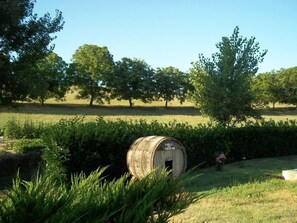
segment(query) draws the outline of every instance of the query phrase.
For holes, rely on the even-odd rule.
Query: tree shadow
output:
[[[278,116],[293,115],[297,115],[297,111],[296,107],[280,107],[276,108],[267,108],[260,110],[262,115],[273,116]]]
[[[42,107],[40,104],[32,103],[18,103],[13,106],[9,107],[4,107],[0,108],[0,112],[18,113],[29,114],[36,114],[69,115],[87,115],[110,116],[151,116],[174,115],[178,115],[197,116],[201,115],[200,111],[196,108],[191,106],[173,106],[166,108],[162,106],[135,106],[131,108],[127,106],[117,105],[118,106],[108,105],[94,105],[91,107],[87,105],[77,104],[58,103],[54,104],[46,104]]]

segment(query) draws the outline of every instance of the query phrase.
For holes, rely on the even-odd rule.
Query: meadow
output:
[[[75,97],[75,93],[68,93],[65,101],[57,102],[52,99],[48,100],[43,107],[38,103],[31,103],[21,102],[17,103],[12,107],[0,107],[0,129],[4,127],[5,123],[9,120],[16,119],[22,122],[26,121],[53,123],[63,118],[64,119],[71,118],[78,115],[83,115],[88,121],[97,119],[95,118],[101,115],[104,119],[113,121],[114,120],[121,119],[125,121],[134,120],[145,120],[149,122],[153,121],[164,122],[168,123],[173,121],[185,123],[186,122],[194,126],[200,123],[204,124],[210,121],[208,117],[202,115],[192,102],[185,102],[181,104],[176,100],[168,103],[168,108],[165,108],[165,101],[154,101],[151,103],[146,103],[136,100],[134,101],[134,106],[130,109],[128,101],[111,100],[111,102],[103,105],[95,105],[91,108],[88,104],[88,100],[77,100]],[[275,109],[268,107],[261,110],[262,116],[266,121],[271,119],[276,121],[287,120],[295,120],[297,116],[297,109],[293,106],[281,104],[277,104]]]

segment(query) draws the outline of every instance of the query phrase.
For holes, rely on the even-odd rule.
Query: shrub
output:
[[[126,164],[126,154],[133,141],[140,137],[152,135],[160,135],[173,137],[179,140],[183,144],[186,149],[188,161],[188,167],[191,168],[202,163],[207,166],[214,165],[216,152],[220,151],[227,155],[227,162],[237,161],[243,158],[250,159],[265,157],[271,157],[297,154],[297,125],[295,121],[274,122],[274,121],[254,123],[249,123],[243,126],[231,127],[212,124],[192,126],[186,123],[178,123],[174,121],[169,123],[162,123],[156,122],[148,123],[143,120],[126,122],[122,120],[118,120],[113,122],[107,121],[99,116],[95,122],[85,122],[83,117],[76,117],[69,120],[60,120],[58,123],[50,125],[34,124],[31,122],[27,122],[26,127],[15,121],[10,122],[4,130],[10,132],[11,137],[27,138],[32,135],[37,136],[43,132],[42,138],[47,147],[44,151],[44,159],[47,164],[55,168],[57,161],[63,159],[62,165],[65,169],[65,173],[69,178],[71,173],[78,173],[82,171],[88,174],[99,166],[110,166],[106,172],[111,178],[120,176],[128,171]],[[28,131],[23,131],[24,127]]]
[[[32,121],[27,120],[23,123],[19,122],[21,121],[16,120],[12,119],[14,120],[10,120],[5,124],[4,129],[4,134],[7,138],[14,139],[18,139],[25,138],[27,139],[40,138],[42,133],[44,132],[47,127],[48,126],[41,122],[37,123],[35,123]]]
[[[130,178],[126,175],[114,181],[108,182],[101,177],[104,169],[98,169],[87,176],[83,173],[72,176],[70,185],[66,184],[62,181],[56,181],[46,175],[39,175],[33,182],[22,181],[17,177],[11,190],[7,192],[7,197],[2,201],[0,201],[0,222],[28,222],[32,223],[39,222],[58,222],[63,223],[82,222],[94,222],[98,223],[115,222],[119,223],[142,222],[168,222],[169,217],[181,211],[197,198],[192,194],[184,192],[183,189],[186,184],[185,179],[189,179],[188,177],[173,181],[165,171],[160,176],[153,173],[138,182]]]
[[[45,144],[43,143],[42,139],[19,139],[19,140],[8,143],[8,147],[17,153],[23,153],[36,152],[40,152],[45,148]]]
[[[220,151],[227,155],[227,162],[240,160],[244,157],[248,159],[297,154],[297,127],[296,122],[265,122],[249,124],[237,127],[230,127],[218,125],[200,125],[194,126],[174,122],[168,123],[160,123],[156,122],[148,123],[142,120],[134,122],[125,122],[121,120],[114,122],[106,121],[99,117],[96,122],[84,122],[83,119],[76,118],[71,120],[63,120],[49,128],[45,136],[44,140],[49,142],[58,146],[58,152],[54,156],[58,158],[61,150],[65,151],[62,154],[67,173],[73,173],[83,171],[87,173],[91,172],[99,166],[110,166],[108,173],[111,176],[119,176],[127,171],[126,162],[126,154],[133,141],[139,137],[153,135],[161,135],[174,137],[180,141],[185,146],[188,157],[188,165],[190,168],[203,163],[206,165],[214,165],[216,152]],[[53,154],[55,150],[52,145],[50,150],[46,150],[47,153]]]

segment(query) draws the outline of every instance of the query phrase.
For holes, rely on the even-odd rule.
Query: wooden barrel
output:
[[[172,171],[172,175],[174,179],[178,177],[186,170],[187,162],[187,158],[186,154],[185,149],[181,143],[177,140],[171,137],[157,136],[148,136],[146,137],[141,137],[134,141],[132,145],[131,145],[127,154],[127,165],[130,172],[134,176],[139,179],[143,178],[146,175],[155,169],[157,173],[160,173],[162,169],[166,168],[168,170]]]

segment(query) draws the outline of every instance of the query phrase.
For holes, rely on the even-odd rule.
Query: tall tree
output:
[[[95,99],[99,103],[103,103],[103,99],[109,97],[109,90],[106,85],[107,81],[114,71],[114,63],[112,54],[109,51],[107,47],[102,47],[95,45],[84,44],[84,45],[78,48],[74,54],[72,59],[73,63],[72,68],[74,80],[74,84],[79,87],[79,98],[90,98],[90,106],[92,106]]]
[[[45,58],[40,60],[37,64],[36,68],[31,72],[35,72],[31,75],[34,76],[34,81],[31,85],[31,89],[28,97],[34,100],[38,100],[43,106],[46,99],[50,98],[54,98],[57,100],[62,100],[64,97],[68,87],[67,79],[66,74],[67,65],[65,61],[60,57],[56,53],[52,52]]]
[[[279,73],[277,71],[273,70],[274,71],[258,74],[260,75],[255,76],[254,80],[253,81],[253,88],[256,98],[256,103],[267,105],[268,103],[272,103],[273,109],[275,108],[275,104],[281,100],[281,96],[283,93],[280,83],[279,77]]]
[[[180,104],[181,104],[186,101],[186,99],[192,98],[191,97],[192,95],[194,90],[195,90],[193,85],[191,81],[191,79],[189,73],[187,73],[181,72],[178,76],[179,87],[177,93],[176,98],[179,100]]]
[[[30,84],[34,81],[30,75],[32,66],[33,68],[37,61],[45,57],[55,47],[49,44],[57,37],[52,35],[60,31],[63,27],[64,24],[61,12],[56,11],[56,16],[52,19],[48,13],[38,19],[38,14],[33,14],[35,0],[0,0],[0,104],[10,103],[14,100],[24,99],[30,90]]]
[[[113,97],[117,98],[120,100],[129,100],[129,106],[132,107],[133,105],[133,99],[138,99],[144,102],[150,102],[153,98],[155,94],[154,88],[155,81],[154,72],[152,68],[144,61],[139,59],[122,58],[120,61],[116,62],[116,69],[114,74],[109,81],[109,85],[112,89],[113,93]]]
[[[255,42],[255,36],[249,39],[239,36],[239,29],[237,26],[230,37],[223,37],[221,42],[215,45],[220,51],[212,55],[212,58],[206,58],[202,55],[199,56],[199,62],[193,63],[193,67],[191,70],[193,78],[196,82],[194,84],[196,88],[196,91],[193,98],[202,112],[220,123],[229,125],[241,121],[245,121],[247,117],[251,117],[258,118],[259,116],[252,104],[254,97],[251,87],[251,80],[253,75],[255,75],[258,69],[258,64],[263,61],[265,55],[268,50],[260,51],[259,43]]]
[[[297,110],[297,66],[295,67],[293,67],[285,69],[281,69],[279,72],[279,77],[280,83],[282,90],[283,93],[281,97],[281,102],[295,105]]]
[[[168,106],[168,102],[172,101],[175,98],[177,98],[182,102],[180,103],[184,102],[186,93],[187,89],[188,91],[188,86],[186,85],[187,81],[186,76],[178,69],[171,66],[169,67],[161,68],[157,68],[155,72],[156,74],[156,83],[155,85],[157,89],[156,90],[156,96],[159,100],[160,98],[164,99],[166,109]]]

